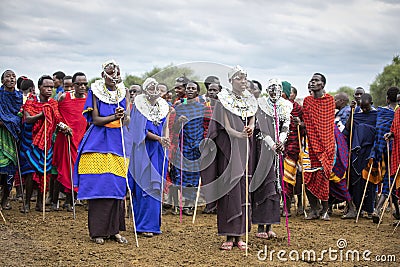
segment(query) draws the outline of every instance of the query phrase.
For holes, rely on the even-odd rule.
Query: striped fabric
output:
[[[335,114],[334,116],[335,105],[333,97],[326,93],[322,98],[315,98],[311,96],[307,96],[304,100],[303,106],[304,116],[304,120],[306,127],[309,144],[309,152],[312,168],[318,167],[316,168],[322,167],[322,171],[308,172],[304,172],[304,180],[307,187],[311,192],[314,195],[320,200],[327,201],[329,197],[329,178],[332,170],[335,153],[334,124]]]
[[[184,125],[183,130],[183,148],[181,148],[181,144],[182,132],[180,132],[178,142],[179,146],[182,150],[184,158],[182,160],[183,164],[182,181],[183,186],[197,186],[200,175],[200,158],[201,154],[199,148],[200,142],[204,139],[205,125],[205,114],[206,106],[202,103],[196,101],[186,104],[181,104],[176,107],[175,129],[181,129],[178,120],[180,116],[186,116],[188,120]],[[174,184],[180,184],[181,176],[181,154],[178,149],[173,162],[174,166],[173,177],[172,177]]]
[[[373,158],[375,163],[383,161],[382,160],[382,156],[384,153],[387,154],[387,146],[386,142],[384,138],[384,134],[388,133],[390,130],[394,117],[394,111],[388,108],[386,108],[378,107],[377,110],[376,133],[373,147],[371,151],[370,157]],[[391,144],[389,148],[390,150],[391,148]]]
[[[393,121],[390,132],[394,133],[394,138],[392,151],[390,168],[391,168],[390,172],[391,176],[394,176],[400,164],[400,108],[398,108],[395,113]],[[397,180],[396,188],[400,188],[400,181],[399,176],[395,177],[397,178],[396,182]]]

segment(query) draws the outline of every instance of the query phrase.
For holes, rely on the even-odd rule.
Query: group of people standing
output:
[[[386,199],[391,198],[395,208],[394,217],[400,218],[396,193],[390,190],[396,181],[400,159],[400,117],[397,98],[400,90],[394,86],[387,90],[387,106],[374,108],[371,96],[358,87],[355,92],[355,100],[349,105],[349,97],[342,92],[333,97],[325,93],[326,77],[320,73],[313,74],[308,84],[309,94],[301,105],[295,101],[297,91],[289,82],[274,78],[268,81],[266,94],[262,94],[262,85],[257,81],[248,80],[246,71],[238,65],[227,74],[231,88],[223,88],[218,77],[208,76],[204,83],[208,93],[200,95],[200,84],[185,77],[178,77],[174,86],[175,100],[167,86],[152,78],[147,78],[142,85],[132,85],[128,90],[123,83],[119,65],[111,59],[102,65],[101,77],[89,86],[84,73],[61,77],[59,71],[52,76],[43,75],[38,81],[39,93],[35,92],[34,83],[27,78],[17,79],[14,71],[6,70],[1,77],[0,102],[0,132],[1,136],[0,165],[2,192],[2,209],[10,209],[8,198],[14,182],[25,197],[21,212],[29,212],[32,192],[36,186],[41,193],[37,196],[36,211],[43,211],[46,186],[50,184],[52,210],[58,210],[58,194],[61,187],[67,195],[65,208],[73,211],[76,197],[80,200],[87,200],[89,235],[96,244],[103,244],[107,238],[124,244],[129,241],[119,233],[125,230],[125,201],[129,201],[136,232],[148,238],[161,233],[161,216],[166,213],[168,204],[172,207],[171,213],[192,216],[200,196],[208,202],[203,213],[217,214],[218,234],[227,237],[220,247],[224,250],[248,249],[242,238],[254,223],[258,226],[256,237],[267,239],[278,237],[271,225],[279,224],[281,216],[290,217],[293,195],[298,195],[298,214],[304,214],[307,220],[319,219],[330,220],[333,203],[347,202],[347,208],[342,219],[355,219],[358,210],[364,211],[367,218],[379,218]],[[308,211],[304,207],[306,195],[310,206]]]

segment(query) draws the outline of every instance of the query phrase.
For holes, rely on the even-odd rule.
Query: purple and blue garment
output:
[[[163,136],[163,129],[166,121],[166,117],[162,119],[160,124],[156,125],[145,117],[134,105],[131,114],[131,119],[129,127],[130,133],[132,137],[132,146],[128,176],[129,178],[129,183],[133,196],[133,207],[135,216],[136,232],[149,232],[157,234],[161,234],[161,201],[161,179],[165,179],[167,171],[168,161],[168,156],[164,154],[164,150],[161,144],[157,141],[146,138],[147,133],[150,132],[159,136]],[[164,178],[161,177],[164,168]],[[165,164],[163,167],[164,158],[165,156]]]
[[[348,150],[347,141],[345,136],[339,129],[335,123],[334,131],[336,143],[336,153],[334,165],[332,171],[338,178],[343,178],[346,172],[348,165]],[[351,201],[351,197],[349,191],[347,187],[347,179],[342,179],[338,182],[330,180],[329,187],[329,192],[331,197],[340,201]]]

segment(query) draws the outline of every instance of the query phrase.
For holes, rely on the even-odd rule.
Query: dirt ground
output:
[[[372,221],[362,218],[357,222],[340,220],[340,210],[335,210],[331,221],[327,222],[319,220],[306,222],[303,217],[293,216],[289,219],[291,243],[288,247],[284,220],[273,228],[280,238],[273,240],[255,238],[256,226],[253,226],[249,238],[249,252],[247,258],[244,252],[235,247],[232,251],[220,251],[219,247],[224,238],[216,235],[216,215],[201,215],[201,206],[194,225],[191,217],[184,216],[181,224],[178,216],[170,214],[162,217],[162,234],[152,238],[138,237],[139,247],[135,245],[132,220],[127,218],[127,231],[122,234],[129,240],[129,244],[119,244],[113,241],[108,241],[103,245],[97,245],[90,241],[87,228],[87,212],[83,206],[77,207],[76,220],[73,220],[72,213],[65,211],[47,213],[43,222],[42,213],[32,210],[27,216],[19,212],[20,203],[12,201],[12,210],[2,210],[7,222],[0,221],[0,266],[400,266],[400,228],[393,234],[392,218],[387,214],[381,227],[377,230]],[[387,259],[393,254],[398,262],[382,263],[375,260],[377,255]],[[317,255],[314,261],[308,259],[307,252],[301,257],[305,250],[314,250]],[[349,252],[356,250],[360,253],[360,261],[352,261]],[[362,253],[366,250],[371,251],[369,262],[362,259]],[[323,250],[331,249],[331,258],[327,252],[322,260],[318,260]],[[344,239],[340,245],[347,243],[346,247],[338,251],[338,239]],[[280,249],[286,252],[280,257],[289,261],[280,261],[277,254]],[[300,260],[294,261],[297,250]],[[265,258],[265,249],[267,249],[267,257]],[[350,257],[346,261],[346,253]]]

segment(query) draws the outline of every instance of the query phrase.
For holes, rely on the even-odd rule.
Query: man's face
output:
[[[232,85],[232,91],[237,94],[241,94],[246,90],[247,86],[247,78],[246,74],[242,73],[238,73],[232,77],[231,83]]]
[[[334,99],[335,101],[335,108],[340,110],[341,109],[343,104],[343,100],[341,99],[340,98],[338,95],[335,95]]]
[[[77,76],[75,80],[74,85],[75,94],[79,95],[80,96],[86,93],[88,84],[86,76]]]
[[[364,113],[369,113],[367,112],[371,111],[372,107],[372,103],[370,101],[366,100],[365,101],[364,99],[360,101],[360,107]]]
[[[322,82],[322,77],[319,75],[313,75],[309,83],[309,89],[311,89],[311,91],[315,92],[323,90],[323,89],[325,85],[323,81]]]
[[[354,93],[354,98],[357,103],[357,105],[360,105],[361,97],[364,93],[365,93],[363,89],[356,89]]]
[[[293,89],[292,87],[291,92],[289,98],[291,100],[295,100],[296,96],[296,94]]]
[[[9,70],[4,73],[4,76],[2,81],[1,81],[5,88],[10,89],[14,89],[16,85],[16,76],[14,72],[10,70]]]
[[[400,104],[400,94],[397,94],[397,102],[399,106]]]
[[[197,85],[194,83],[188,83],[186,87],[186,95],[188,99],[192,99],[198,96],[198,94]]]
[[[184,84],[180,82],[176,82],[174,89],[177,97],[179,98],[183,98],[185,95],[185,93],[186,89]]]
[[[132,85],[129,90],[130,96],[131,101],[134,101],[135,96],[136,96],[142,93],[141,87],[138,85]]]
[[[62,80],[57,78],[55,74],[53,77],[53,79],[54,87],[57,88],[64,82]]]
[[[162,97],[168,92],[167,87],[163,84],[158,84],[157,87],[158,85],[158,89],[160,93],[161,98]]]
[[[48,79],[44,79],[42,84],[39,88],[40,92],[40,96],[41,95],[46,98],[50,98],[52,94],[52,91],[54,87],[54,83],[53,80]]]
[[[211,83],[208,88],[207,92],[207,96],[213,99],[217,99],[218,97],[217,95],[220,91],[219,85],[215,83]]]
[[[64,80],[63,81],[63,87],[65,92],[68,92],[74,90],[73,83],[72,84],[72,79],[66,79]]]

